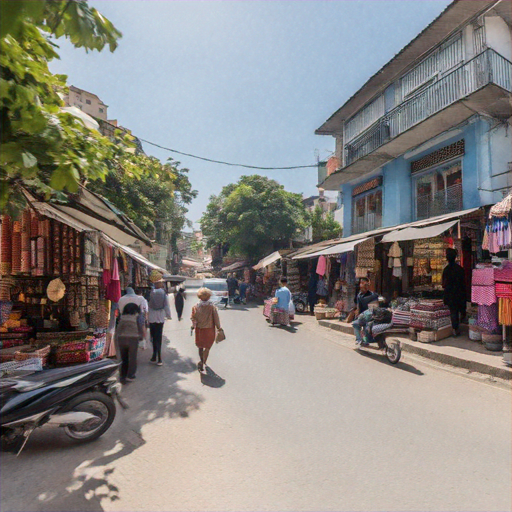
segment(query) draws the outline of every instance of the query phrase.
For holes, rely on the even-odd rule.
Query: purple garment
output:
[[[498,322],[498,307],[497,303],[490,305],[478,305],[478,312],[477,325],[482,328],[491,333],[499,333],[500,330]]]

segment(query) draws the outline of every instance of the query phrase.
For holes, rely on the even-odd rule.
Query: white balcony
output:
[[[501,118],[510,116],[512,112],[510,97],[512,90],[512,63],[491,49],[487,49],[469,61],[425,88],[384,115],[363,133],[344,147],[345,155],[345,166],[325,179],[322,187],[327,190],[338,190],[341,185],[359,176],[363,176],[420,144],[458,125],[472,116],[477,112]]]

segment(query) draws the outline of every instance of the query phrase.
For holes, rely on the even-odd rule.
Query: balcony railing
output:
[[[488,84],[495,84],[508,91],[512,91],[512,63],[491,49],[487,49],[469,61],[399,105],[382,117],[364,133],[345,147],[345,166],[349,165],[372,152],[392,139],[453,103],[469,95]]]
[[[424,196],[418,196],[416,199],[416,216],[417,220],[420,220],[436,216],[459,211],[462,210],[463,205],[462,186],[461,184],[455,184],[444,190],[434,193],[433,196],[428,195]]]

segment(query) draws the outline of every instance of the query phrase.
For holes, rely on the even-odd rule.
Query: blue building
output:
[[[319,170],[318,187],[338,191],[344,202],[344,238],[369,231],[444,216],[457,217],[460,212],[498,202],[512,187],[512,116],[511,102],[512,80],[512,3],[508,1],[479,1],[459,0],[453,2],[426,28],[373,76],[354,94],[317,130],[317,134],[334,136],[336,143],[335,153],[325,169]]]

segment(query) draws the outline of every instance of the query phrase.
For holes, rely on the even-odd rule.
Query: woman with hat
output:
[[[209,289],[203,287],[198,290],[197,295],[200,300],[197,305],[193,306],[191,315],[192,325],[192,329],[195,329],[195,343],[199,350],[200,360],[197,365],[199,371],[203,371],[211,348],[216,338],[216,331],[222,329],[221,327],[217,308],[210,300],[212,293]]]

